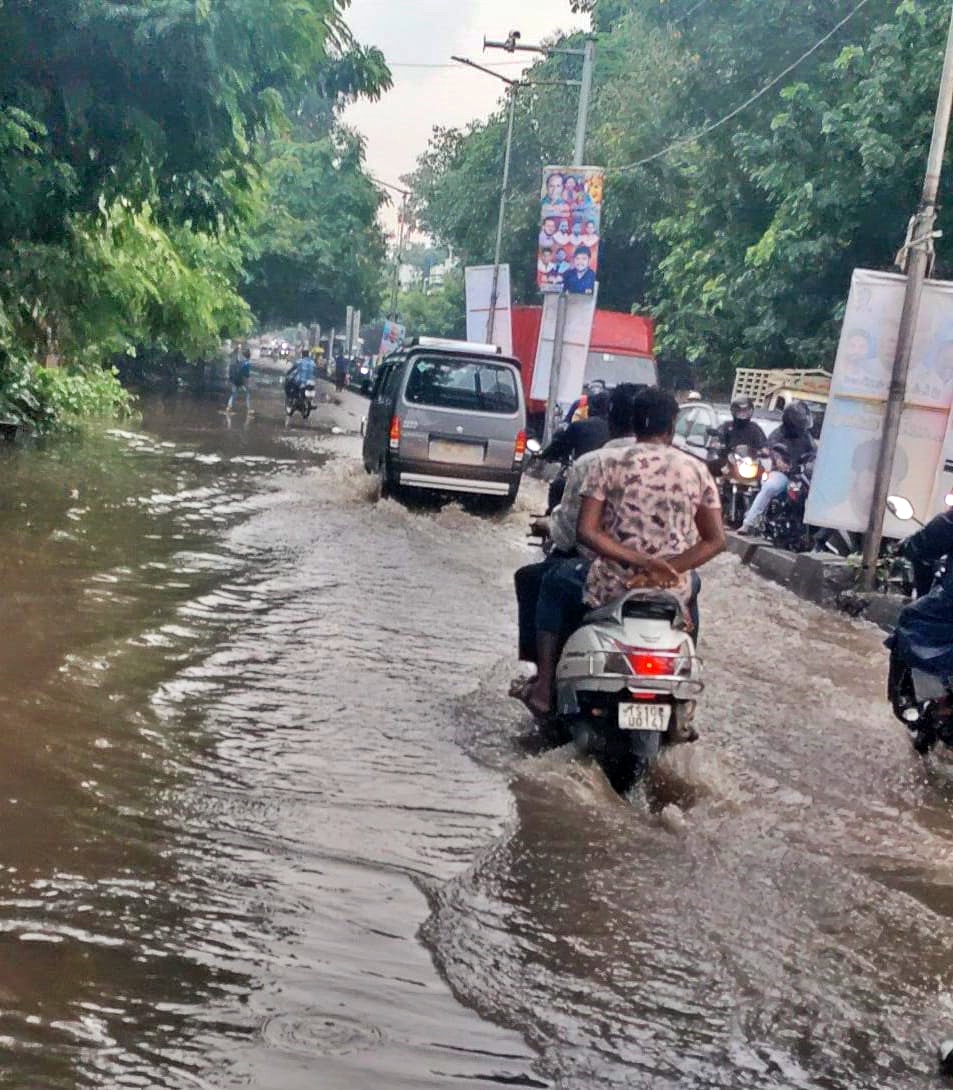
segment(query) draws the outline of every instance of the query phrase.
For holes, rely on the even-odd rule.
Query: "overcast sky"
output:
[[[514,66],[512,56],[500,51],[482,52],[483,36],[502,41],[513,28],[521,31],[523,41],[535,43],[557,31],[589,27],[588,17],[572,16],[569,0],[353,0],[346,19],[359,42],[379,46],[392,66],[395,87],[377,104],[360,102],[348,110],[344,120],[366,135],[368,167],[382,181],[394,183],[414,168],[418,155],[424,151],[434,125],[459,127],[471,120],[489,115],[505,87],[489,76],[455,65],[444,68],[405,67],[401,65],[449,65],[452,53],[490,65],[504,64],[500,71],[513,78],[534,59],[532,54],[516,55],[520,63]],[[393,212],[384,221],[393,229]]]

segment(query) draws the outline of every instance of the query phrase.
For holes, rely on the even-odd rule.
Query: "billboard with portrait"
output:
[[[860,532],[866,530],[874,488],[874,479],[905,290],[904,276],[855,269],[834,368],[829,405],[805,515],[809,524]],[[938,492],[945,492],[951,475],[944,473],[946,449],[953,449],[948,433],[953,392],[953,284],[927,280],[924,289],[913,348],[890,491],[908,498],[923,521],[936,513]],[[910,531],[887,514],[884,530],[889,536],[901,536]]]
[[[384,322],[382,333],[382,339],[379,354],[383,357],[385,357],[400,347],[404,339],[406,332],[405,327],[401,324],[389,320]]]
[[[542,293],[594,294],[599,265],[605,168],[552,166],[544,169],[540,205],[540,224],[537,255],[537,286]]]

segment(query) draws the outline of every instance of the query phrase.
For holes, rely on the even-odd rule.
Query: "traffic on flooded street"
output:
[[[902,1087],[935,1085],[932,1052],[953,1018],[947,983],[952,779],[947,762],[917,758],[882,698],[886,656],[878,629],[810,607],[723,556],[705,569],[701,646],[707,682],[696,720],[700,740],[663,753],[650,779],[623,800],[571,747],[539,748],[530,716],[505,695],[516,652],[512,571],[533,558],[525,527],[546,488],[528,478],[514,512],[472,515],[456,502],[418,506],[379,498],[360,461],[360,419],[368,403],[351,394],[286,427],[277,373],[256,390],[257,415],[224,419],[210,399],[147,400],[141,427],[42,451],[5,453],[2,491],[6,637],[0,651],[8,753],[3,766],[3,1084],[18,1087],[131,1086],[545,1086]]]
[[[947,240],[953,107],[953,0],[195,0],[0,0],[0,1090],[945,1090],[953,1077],[953,265]]]

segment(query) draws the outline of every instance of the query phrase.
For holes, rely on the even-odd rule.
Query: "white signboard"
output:
[[[499,346],[504,355],[512,356],[511,282],[509,265],[503,264],[498,267],[497,298],[493,321],[493,331],[492,342],[488,338],[493,282],[494,266],[472,266],[465,269],[467,317],[467,340],[476,343],[492,343]]]
[[[598,283],[591,295],[547,295],[544,299],[542,320],[530,396],[534,400],[548,401],[558,310],[559,305],[566,306],[566,318],[560,370],[560,385],[557,397],[558,404],[568,406],[581,395],[590,347],[593,324],[597,306],[598,288]]]
[[[855,269],[834,370],[830,401],[807,506],[807,523],[856,532],[866,531],[873,496],[875,472],[905,289],[905,276]],[[953,472],[945,473],[945,448],[953,455],[953,442],[948,436],[953,389],[953,283],[926,281],[913,349],[890,492],[909,499],[921,521],[938,512]],[[887,513],[883,530],[891,537],[905,537],[910,528]]]

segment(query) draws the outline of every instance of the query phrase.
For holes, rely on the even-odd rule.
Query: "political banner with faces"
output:
[[[554,167],[544,169],[540,208],[540,227],[537,256],[537,286],[542,293],[594,294],[600,257],[602,212],[605,175],[604,167]]]

